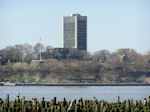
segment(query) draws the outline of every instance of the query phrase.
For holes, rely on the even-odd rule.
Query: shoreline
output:
[[[134,83],[111,83],[113,84],[109,83],[110,84],[102,83],[34,83],[36,84],[32,83],[1,83],[0,86],[150,86],[150,84],[146,84]]]

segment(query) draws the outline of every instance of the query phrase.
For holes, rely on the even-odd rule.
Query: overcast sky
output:
[[[62,47],[62,16],[68,16],[72,13],[78,13],[88,17],[88,51],[93,52],[100,50],[106,49],[112,52],[120,48],[131,48],[135,49],[138,53],[145,53],[150,50],[150,0],[0,0],[0,50],[10,45],[29,43],[29,44],[34,45],[38,42],[40,37],[42,38],[41,42],[45,45],[50,45],[54,47]]]

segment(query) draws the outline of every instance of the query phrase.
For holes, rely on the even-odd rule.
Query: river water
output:
[[[12,100],[16,98],[17,93],[19,91],[21,99],[24,95],[26,98],[26,99],[30,100],[34,97],[35,97],[39,100],[44,96],[46,100],[50,100],[55,96],[56,96],[58,100],[62,100],[64,97],[68,100],[77,99],[81,97],[84,99],[93,99],[93,97],[95,97],[100,100],[106,100],[110,102],[116,102],[117,100],[117,96],[120,96],[120,100],[122,101],[126,99],[141,100],[142,100],[145,98],[149,99],[148,98],[149,95],[150,97],[150,86],[65,86],[67,87],[63,86],[0,86],[0,98],[5,99],[7,94],[11,95],[10,96],[11,101]]]

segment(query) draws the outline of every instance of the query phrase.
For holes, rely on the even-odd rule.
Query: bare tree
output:
[[[24,56],[23,51],[23,46],[21,45],[15,45],[15,46],[17,53],[18,61],[23,61],[23,54]]]
[[[29,63],[30,63],[30,62],[32,59],[33,55],[33,51],[34,51],[32,46],[31,45],[26,43],[26,44],[23,45],[23,60]]]
[[[49,45],[46,46],[46,51],[48,51],[52,49],[53,49],[53,47]]]
[[[109,51],[104,49],[105,50],[98,51],[94,53],[93,58],[93,59],[98,61],[105,62],[106,60],[109,56],[110,55]]]
[[[127,57],[128,57],[128,63],[131,64],[143,65],[145,63],[144,58],[144,56],[143,55],[138,53],[133,49],[132,49],[126,48],[128,49],[120,49],[115,52],[112,53],[110,57],[112,59],[109,59],[109,62],[113,61],[111,62],[114,63],[119,63],[119,60],[121,64],[123,62],[121,61],[120,61],[124,55]]]
[[[37,57],[38,57],[38,56],[40,52],[40,50],[41,52],[44,48],[43,44],[39,43],[37,43],[34,47],[34,52]]]

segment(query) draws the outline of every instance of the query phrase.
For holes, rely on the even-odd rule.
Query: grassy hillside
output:
[[[136,83],[150,83],[150,67],[146,66],[130,64],[119,64],[115,65],[103,63],[98,63],[90,61],[85,61],[68,59],[58,60],[52,59],[48,59],[41,63],[38,61],[31,62],[31,64],[24,63],[18,62],[20,63],[13,63],[2,66],[0,66],[0,81],[22,82],[32,82],[53,83],[76,83],[80,82],[85,83]]]

